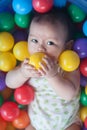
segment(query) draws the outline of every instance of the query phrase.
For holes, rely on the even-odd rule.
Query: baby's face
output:
[[[36,52],[43,52],[47,54],[56,59],[58,59],[58,57],[62,51],[63,51],[65,46],[64,47],[65,31],[61,24],[59,22],[57,26],[50,24],[52,23],[44,22],[39,23],[34,21],[31,23],[30,30],[28,40],[28,49],[31,55],[32,54]]]

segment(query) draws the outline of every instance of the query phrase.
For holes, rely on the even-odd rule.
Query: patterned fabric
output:
[[[73,123],[75,122],[75,120],[79,107],[79,98],[80,96],[78,95],[71,100],[70,102],[63,99],[59,96],[57,95],[53,89],[49,84],[47,80],[44,78],[36,79],[38,78],[33,78],[29,81],[29,85],[30,84],[34,87],[36,91],[35,92],[35,96],[34,100],[29,106],[29,115],[31,120],[31,124],[35,127],[36,130],[64,130]]]

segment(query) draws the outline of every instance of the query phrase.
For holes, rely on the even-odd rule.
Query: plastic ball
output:
[[[87,130],[87,129],[83,124],[82,130]]]
[[[77,39],[74,43],[74,47],[73,45],[74,52],[75,50],[78,54],[80,58],[84,58],[87,57],[87,38],[81,38]]]
[[[15,102],[19,105],[18,106],[19,109],[26,109],[26,107],[27,105],[18,104],[19,103],[15,101],[17,100],[14,99],[14,94],[12,94],[9,99],[9,101]]]
[[[28,28],[31,18],[31,14],[27,14],[25,15],[17,14],[16,12],[15,17],[15,21],[16,25],[22,28]]]
[[[83,106],[87,106],[87,96],[84,89],[82,90],[81,91],[80,102]]]
[[[83,76],[87,77],[87,58],[85,58],[81,60],[80,67],[80,71]]]
[[[54,0],[54,6],[58,7],[62,7],[66,6],[66,2],[68,1],[64,0]]]
[[[5,80],[6,74],[4,72],[0,71],[0,91],[4,90],[6,87]]]
[[[13,49],[13,53],[17,60],[18,59],[19,61],[23,61],[25,58],[29,58],[30,56],[29,52],[28,51],[28,43],[25,41],[19,41],[21,42],[17,42],[14,47]]]
[[[8,1],[6,0],[0,0],[0,13],[3,12],[8,5]]]
[[[4,99],[2,95],[0,95],[0,105],[1,107],[4,101]]]
[[[23,30],[16,30],[13,34],[15,42],[16,43],[22,41],[27,41],[28,35],[27,31]]]
[[[87,78],[85,76],[81,75],[80,78],[80,85],[84,87],[87,85]]]
[[[87,84],[85,87],[85,93],[87,96]]]
[[[34,89],[30,86],[26,84],[16,89],[14,93],[14,97],[16,101],[20,104],[25,105],[29,104],[34,98]]]
[[[24,15],[29,13],[32,9],[32,0],[13,0],[12,5],[13,9],[16,13]]]
[[[83,23],[83,27],[82,27],[84,35],[87,36],[87,20]]]
[[[11,33],[7,32],[1,32],[0,35],[0,51],[4,52],[8,51],[12,49],[14,44],[14,39]]]
[[[30,124],[30,120],[28,115],[26,111],[22,110],[20,110],[20,115],[12,122],[13,126],[19,129],[21,129],[25,128]]]
[[[73,71],[77,69],[80,63],[80,59],[76,52],[75,52],[71,50],[67,50],[63,52],[62,53],[59,58],[59,64],[62,69],[66,71]]]
[[[33,7],[37,12],[42,13],[48,12],[50,9],[51,11],[51,9],[53,6],[53,0],[32,0]]]
[[[7,124],[7,123],[1,116],[0,114],[0,130],[6,130]]]
[[[12,121],[17,117],[19,116],[20,111],[16,103],[8,101],[9,102],[5,102],[1,107],[1,116],[2,116],[4,120],[8,121]]]
[[[85,127],[87,128],[87,116],[84,122]]]
[[[71,17],[74,22],[82,22],[86,17],[86,13],[81,9],[77,6],[73,4],[72,4],[68,7],[68,11]]]
[[[0,93],[3,97],[5,101],[7,99],[11,96],[13,90],[7,87],[2,91]]]
[[[6,130],[18,130],[13,126],[12,122],[8,122],[7,125]]]
[[[80,109],[80,117],[83,122],[84,122],[87,116],[87,107],[85,106],[81,108]]]
[[[15,23],[13,14],[12,14],[8,12],[4,12],[0,13],[0,31],[10,31],[14,29],[15,25]]]
[[[37,52],[31,55],[29,60],[29,64],[32,65],[37,69],[41,68],[39,63],[43,61],[42,60],[45,55],[45,54],[41,52]]]
[[[14,68],[16,65],[16,59],[14,55],[12,53],[8,52],[5,52],[1,54],[0,57],[0,70],[7,72]]]

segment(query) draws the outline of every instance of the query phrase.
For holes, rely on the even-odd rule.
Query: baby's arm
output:
[[[79,70],[75,70],[77,71],[69,72],[64,72],[64,74],[62,75],[58,73],[53,77],[52,78],[48,78],[49,83],[50,83],[55,90],[58,95],[62,97],[62,98],[66,100],[71,100],[75,95],[76,97],[76,95],[78,92],[80,88],[80,75]]]
[[[9,71],[6,76],[6,85],[11,88],[15,88],[19,87],[24,84],[28,79],[29,81],[29,78],[34,77],[39,77],[40,75],[40,73],[32,66],[28,64],[30,62],[28,61],[30,60],[26,59],[21,63],[22,64],[18,66],[13,70]]]
[[[78,70],[71,72],[63,72],[63,70],[61,70],[57,63],[58,62],[56,62],[52,59],[49,57],[44,57],[43,60],[46,64],[45,66],[42,62],[41,64],[42,70],[39,70],[41,74],[45,77],[46,77],[49,82],[50,86],[52,86],[57,94],[62,97],[62,98],[66,100],[70,100],[78,93],[80,86],[80,75],[79,70]]]

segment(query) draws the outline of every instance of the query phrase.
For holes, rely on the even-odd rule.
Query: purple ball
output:
[[[83,130],[87,130],[87,129],[84,125],[82,129]]]
[[[6,74],[4,72],[0,71],[0,91],[4,90],[6,87],[5,80]]]
[[[16,43],[20,41],[27,41],[27,37],[28,37],[27,31],[23,30],[16,30],[13,34],[13,35],[15,42]]]
[[[77,52],[80,58],[86,58],[87,56],[87,38],[81,38],[77,39],[74,43],[73,50]]]
[[[84,87],[87,85],[87,77],[84,77],[82,74],[80,77],[80,85]]]

